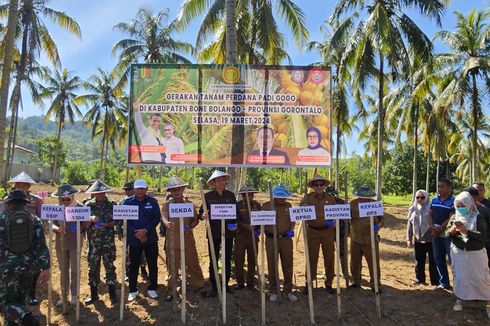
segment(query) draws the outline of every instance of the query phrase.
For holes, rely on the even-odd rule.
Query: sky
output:
[[[139,7],[149,7],[155,12],[169,8],[171,20],[177,16],[182,1],[176,0],[149,0],[145,1],[131,0],[52,0],[47,3],[49,7],[64,12],[73,18],[80,24],[83,38],[79,39],[72,35],[51,24],[46,19],[45,22],[58,47],[63,67],[68,69],[84,79],[95,73],[98,66],[107,71],[115,66],[117,59],[111,55],[112,48],[115,43],[127,36],[113,30],[113,26],[120,22],[130,22],[135,16]],[[310,34],[310,40],[321,41],[323,37],[320,28],[324,21],[331,15],[336,1],[330,0],[296,0],[295,2],[304,12]],[[452,0],[442,21],[442,29],[453,30],[455,23],[453,11],[458,11],[464,14],[469,13],[473,8],[480,9],[488,8],[490,0]],[[294,65],[306,65],[320,60],[319,56],[301,49],[294,44],[290,43],[287,48]],[[435,22],[423,17],[414,12],[407,12],[431,39],[438,28]],[[198,28],[202,19],[199,18],[184,32],[175,36],[176,39],[180,39],[194,44]],[[43,111],[29,100],[28,96],[24,96],[23,111],[19,114],[23,116],[42,115]],[[355,136],[347,140],[347,147],[359,153],[363,152]],[[442,45],[436,42],[436,52],[444,51]],[[40,59],[41,64],[50,64],[44,59]],[[282,24],[281,30],[286,34],[286,30]],[[290,36],[286,35],[286,40],[291,40]]]

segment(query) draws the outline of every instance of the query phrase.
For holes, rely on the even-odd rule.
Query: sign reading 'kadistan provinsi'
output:
[[[114,205],[113,208],[113,219],[116,220],[138,220],[139,216],[139,208],[138,206],[126,205]]]
[[[350,206],[349,204],[339,204],[335,205],[325,205],[324,207],[324,211],[325,219],[351,219]]]

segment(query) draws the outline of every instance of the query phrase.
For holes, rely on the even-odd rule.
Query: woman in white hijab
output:
[[[415,265],[415,273],[416,277],[412,282],[412,284],[417,285],[422,284],[427,285],[426,281],[425,266],[427,255],[429,259],[429,270],[430,280],[432,285],[439,285],[439,276],[433,255],[432,242],[432,234],[430,230],[429,217],[430,211],[429,194],[424,190],[418,190],[412,204],[408,209],[407,230],[407,246],[410,248],[414,247]]]
[[[489,232],[488,227],[484,218],[479,216],[477,208],[469,192],[463,191],[456,197],[454,202],[456,213],[451,218],[447,230],[451,237],[451,256],[454,281],[454,287],[453,292],[457,298],[455,305],[453,307],[454,311],[463,311],[463,304],[462,300],[482,300],[487,301],[486,306],[486,312],[490,320],[490,272],[488,266],[488,260],[484,243],[486,232]]]

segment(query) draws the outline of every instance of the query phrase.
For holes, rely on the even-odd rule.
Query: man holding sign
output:
[[[298,300],[296,296],[292,294],[293,262],[293,240],[295,223],[290,221],[290,215],[289,208],[293,207],[285,200],[293,195],[284,185],[280,184],[272,189],[272,196],[274,202],[270,201],[263,204],[262,210],[276,210],[277,243],[277,250],[280,257],[284,280],[283,292],[288,298],[289,302],[295,302]],[[274,264],[274,253],[273,226],[268,225],[265,227],[267,259],[268,265],[268,279],[270,287],[270,294],[269,301],[273,302],[277,301],[278,297],[276,293],[281,284],[276,284],[276,276]]]
[[[214,189],[205,194],[205,202],[209,212],[204,212],[202,205],[199,212],[199,217],[204,220],[211,216],[210,222],[212,237],[214,243],[215,257],[219,257],[220,249],[224,245],[225,257],[225,263],[226,289],[227,293],[233,293],[232,288],[228,284],[231,274],[231,261],[233,250],[233,243],[234,233],[237,227],[236,222],[236,218],[237,214],[236,209],[236,198],[234,193],[226,189],[226,185],[231,179],[230,175],[216,169],[206,183]],[[214,218],[217,214],[214,214],[212,205],[218,205],[221,204],[228,204],[235,205],[235,219],[225,219],[226,228],[225,231],[225,243],[221,244],[221,220]],[[209,272],[212,291],[203,293],[204,297],[215,297],[217,294],[217,281],[215,277],[212,260],[211,249],[208,245],[210,259]]]
[[[317,174],[307,183],[308,187],[313,188],[313,192],[308,193],[300,202],[300,206],[315,206],[316,219],[306,221],[307,226],[306,230],[308,238],[308,247],[311,270],[312,281],[316,279],[320,247],[322,248],[324,265],[326,275],[325,286],[327,293],[334,294],[337,292],[331,287],[334,277],[335,258],[334,253],[335,247],[334,243],[335,239],[335,221],[331,220],[325,220],[324,209],[324,205],[335,205],[336,202],[334,197],[324,192],[324,187],[331,183],[327,179]],[[308,294],[308,287],[305,285],[304,293]]]
[[[351,227],[350,231],[351,243],[351,267],[352,281],[351,288],[359,288],[361,284],[362,256],[364,256],[368,265],[370,276],[370,286],[374,291],[374,277],[378,279],[378,284],[380,284],[379,245],[379,237],[378,232],[384,222],[384,218],[382,215],[373,217],[374,221],[375,245],[377,271],[377,275],[374,276],[373,266],[373,259],[371,245],[370,217],[361,217],[359,206],[360,203],[374,202],[374,198],[377,194],[367,185],[362,185],[356,189],[353,195],[357,198],[350,202],[351,210]]]
[[[184,198],[184,193],[185,187],[189,185],[177,177],[173,176],[166,185],[166,189],[171,195],[168,201],[163,204],[162,209],[162,221],[165,225],[167,230],[165,249],[167,260],[168,262],[173,255],[173,259],[168,266],[172,263],[177,272],[181,263],[180,254],[180,230],[178,226],[178,218],[174,219],[172,215],[182,214],[184,221],[184,235],[185,261],[186,272],[190,277],[193,285],[197,291],[202,292],[205,286],[205,282],[199,261],[193,231],[199,222],[196,209],[193,203]],[[169,293],[166,298],[167,301],[173,301],[172,291],[177,287],[177,275],[170,274],[168,282]],[[172,204],[182,204],[184,203],[189,204],[189,207],[174,208]],[[172,233],[173,247],[173,253],[171,253],[171,247],[167,242],[170,238],[170,232]],[[174,210],[171,215],[170,209]]]
[[[89,281],[91,296],[84,301],[87,305],[95,303],[98,299],[98,286],[100,282],[100,265],[102,259],[106,274],[106,283],[108,284],[110,300],[112,305],[116,305],[117,301],[115,288],[116,284],[116,273],[114,263],[116,258],[115,237],[114,228],[118,222],[113,220],[113,206],[117,204],[107,198],[106,193],[113,189],[100,180],[96,180],[85,192],[94,197],[85,204],[91,208],[91,219],[88,230],[88,242],[89,248],[88,252],[89,270]]]
[[[158,298],[157,290],[157,283],[158,269],[157,265],[158,251],[158,238],[156,228],[161,220],[161,214],[157,199],[147,195],[148,187],[146,181],[139,179],[134,182],[135,195],[128,198],[123,201],[122,205],[139,206],[138,214],[139,216],[137,220],[127,220],[127,242],[129,246],[129,257],[130,261],[129,268],[129,290],[128,301],[134,301],[138,296],[137,282],[138,272],[140,265],[142,252],[144,252],[148,263],[150,284],[148,288],[148,296],[153,299]]]

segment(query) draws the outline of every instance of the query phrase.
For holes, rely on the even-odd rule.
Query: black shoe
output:
[[[201,296],[204,298],[212,298],[216,297],[218,293],[217,294],[217,290],[214,290],[210,291],[205,291],[201,292]]]
[[[33,316],[32,313],[29,313],[25,315],[22,320],[22,324],[20,325],[27,326],[39,326],[41,325],[40,320],[36,317]]]
[[[237,284],[234,286],[234,290],[238,291],[243,289],[246,287],[242,284]]]
[[[39,303],[38,299],[34,296],[31,297],[30,296],[28,302],[30,306],[37,306]]]
[[[85,300],[85,304],[88,305],[94,304],[95,302],[99,300],[98,295],[98,290],[96,286],[90,286],[91,295]]]
[[[360,288],[360,285],[358,284],[352,283],[354,284],[349,285],[349,288],[355,289],[356,288]]]
[[[229,286],[227,286],[226,289],[226,293],[231,294],[235,293],[234,292],[233,288]]]
[[[173,295],[167,295],[165,298],[166,301],[169,302],[173,301]]]
[[[335,290],[330,286],[326,286],[325,289],[328,294],[336,294],[336,290]]]

